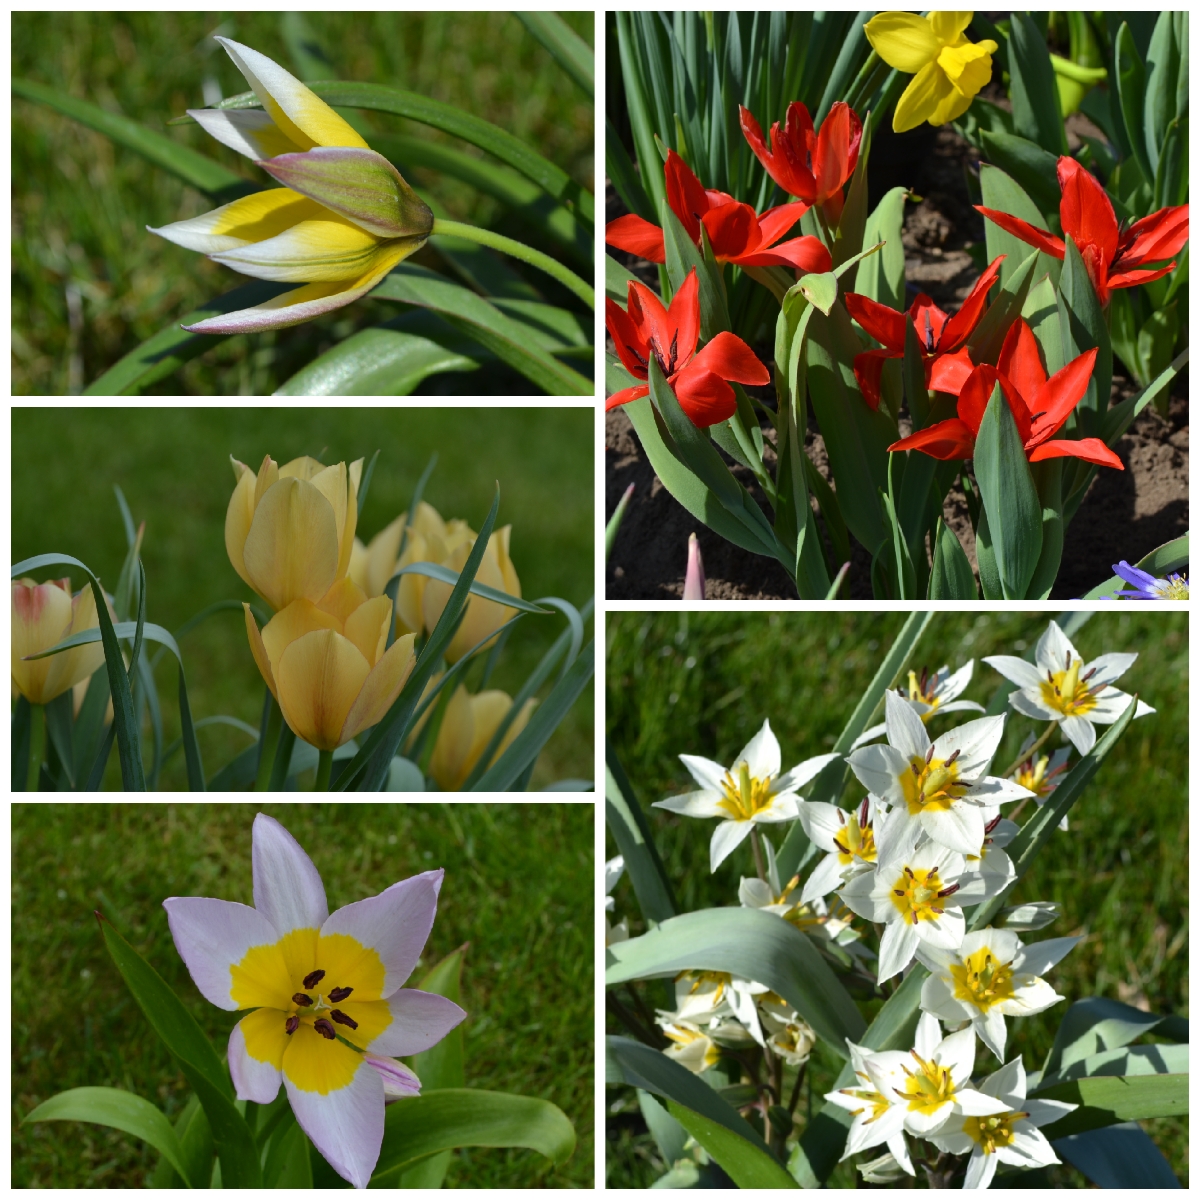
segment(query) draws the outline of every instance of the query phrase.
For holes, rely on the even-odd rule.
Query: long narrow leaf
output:
[[[644,813],[628,778],[612,746],[608,744],[606,752],[606,824],[621,852],[643,916],[649,922],[660,924],[677,914],[677,906],[671,885]]]
[[[533,12],[516,12],[515,14],[529,32],[551,55],[576,84],[589,100],[594,97],[594,54],[592,48],[556,13],[545,11]]]

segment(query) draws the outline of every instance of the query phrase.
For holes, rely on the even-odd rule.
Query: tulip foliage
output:
[[[516,137],[479,116],[394,86],[329,79],[326,52],[313,53],[303,18],[290,13],[282,28],[303,81],[259,49],[216,37],[251,89],[175,119],[172,124],[198,122],[207,134],[249,160],[250,179],[152,129],[33,81],[14,80],[15,95],[56,109],[179,177],[215,203],[213,210],[148,231],[252,279],[179,318],[89,384],[86,395],[134,393],[234,335],[268,333],[342,309],[369,294],[400,307],[377,325],[363,325],[314,358],[280,388],[281,394],[409,394],[428,376],[443,372],[478,372],[477,392],[488,393],[487,367],[506,366],[532,388],[553,395],[591,395],[593,196],[562,169]],[[447,218],[436,201],[421,198],[403,175],[415,167],[430,167],[488,194],[535,231],[537,246]],[[592,51],[560,18],[552,15],[521,17],[591,101]],[[389,115],[442,131],[497,160],[487,164],[460,149],[380,130]],[[433,253],[408,261],[427,246]]]
[[[140,558],[142,537],[118,488],[129,548],[115,594],[108,597],[95,574],[78,559],[58,554],[39,554],[12,567],[13,790],[97,790],[116,743],[124,790],[155,788],[163,764],[182,748],[190,790],[284,789],[315,768],[316,788],[340,790],[525,790],[540,751],[588,684],[595,668],[592,642],[584,643],[591,601],[581,610],[559,597],[522,600],[519,576],[509,554],[511,527],[494,530],[500,489],[478,533],[460,519],[445,521],[422,497],[434,462],[416,485],[411,508],[364,545],[355,535],[378,453],[364,472],[364,460],[327,466],[308,456],[279,466],[268,454],[257,471],[236,461],[224,535],[231,566],[258,595],[252,602],[219,601],[173,633],[146,619],[146,574]],[[233,610],[244,623],[246,646],[265,684],[260,726],[222,715],[192,716],[178,639],[202,621]],[[496,664],[520,622],[557,613],[567,622],[515,696],[489,686]],[[177,660],[181,738],[165,748],[161,707],[148,642]],[[213,723],[229,724],[251,737],[254,744],[210,776],[204,769],[196,730]],[[37,583],[27,574],[51,567],[81,572],[87,584],[72,596],[70,577]],[[560,786],[585,791],[591,783],[565,780]]]
[[[1138,656],[1117,651],[1084,662],[1069,639],[1091,614],[1050,622],[1030,653],[985,658],[999,685],[988,706],[963,698],[976,663],[916,674],[913,656],[936,617],[916,612],[904,624],[831,751],[793,765],[766,720],[731,765],[683,752],[690,788],[653,804],[680,819],[714,821],[708,860],[684,864],[690,877],[735,861],[743,874],[724,907],[683,911],[676,898],[696,885],[675,880],[664,864],[682,861],[656,838],[632,781],[609,749],[606,822],[620,855],[607,864],[606,892],[627,872],[642,920],[610,896],[606,959],[609,1023],[607,1082],[632,1088],[609,1101],[614,1113],[638,1104],[668,1172],[654,1187],[727,1186],[717,1166],[740,1188],[854,1187],[860,1184],[944,1187],[1045,1186],[1022,1173],[1066,1160],[1101,1187],[1180,1186],[1137,1120],[1187,1112],[1187,1022],[1099,997],[1062,996],[1055,990],[1054,967],[1082,941],[1078,936],[1038,936],[1059,917],[1058,903],[1014,895],[1037,856],[1074,833],[1074,805],[1083,807],[1133,720],[1154,720],[1148,704],[1113,685]],[[1049,1055],[1036,1071],[1022,1060],[1022,1018],[1057,1007],[1061,1017]],[[1029,731],[1013,761],[997,755],[1014,723]],[[1131,1045],[1150,1031],[1167,1040],[1155,1045]]]
[[[1144,68],[1127,24],[1112,34],[1118,74],[1101,121],[1095,91],[1085,105],[1106,133],[1068,155],[1050,56],[1033,16],[1017,13],[1000,28],[969,13],[887,13],[866,20],[849,13],[616,14],[616,39],[636,166],[610,127],[608,173],[629,211],[606,227],[609,247],[658,266],[656,290],[609,254],[606,269],[609,408],[626,411],[660,481],[693,516],[739,547],[779,562],[803,599],[842,593],[848,563],[877,597],[1000,600],[1050,597],[1071,523],[1098,471],[1125,469],[1113,447],[1151,402],[1163,409],[1184,365],[1188,222],[1186,160],[1186,13],[1158,17]],[[902,235],[907,189],[896,186],[868,206],[872,138],[884,118],[898,131],[951,122],[985,159],[973,186],[986,231],[977,280],[952,312],[906,285]],[[1002,70],[1010,75],[1012,114],[977,95]],[[1115,353],[1142,391],[1110,404]],[[1141,562],[1168,573],[1186,564],[1186,541]],[[947,523],[951,491],[964,498],[972,537]]]

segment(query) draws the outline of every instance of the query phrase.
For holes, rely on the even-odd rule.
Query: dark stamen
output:
[[[894,889],[894,894],[902,897],[906,894],[904,889]]]
[[[989,834],[994,831],[1000,822],[1002,818],[999,815],[991,821],[985,824],[985,833]]]
[[[961,749],[956,749],[950,757],[946,761],[945,765],[953,764],[961,754]]]
[[[938,898],[944,898],[953,894],[959,890],[961,885],[956,883],[951,886],[938,892]]]
[[[334,1021],[354,1029],[358,1028],[358,1023],[353,1019],[345,1014],[340,1009],[334,1009],[330,1015]]]
[[[332,1002],[337,1003],[347,999],[351,994],[354,988],[346,987],[333,988],[329,994],[329,998]]]
[[[322,1036],[328,1040],[335,1040],[336,1034],[331,1023],[326,1018],[320,1018],[314,1023],[314,1027]]]
[[[640,363],[643,368],[648,368],[648,360],[634,347],[626,343],[626,348],[635,359]]]
[[[860,827],[864,827],[867,821],[868,813],[868,799],[864,798],[861,805],[859,819]]]
[[[925,761],[927,765],[932,761],[934,750],[934,745],[931,743],[925,755]]]
[[[1098,667],[1093,667],[1081,676],[1081,681],[1085,682],[1094,676],[1098,670]]]
[[[919,778],[921,773],[919,767],[916,763],[912,763],[911,766],[912,772],[915,777]]]
[[[669,373],[674,375],[676,366],[678,354],[678,330],[676,330],[673,336],[670,348],[670,356],[668,365]]]
[[[294,1034],[298,1028],[300,1023],[298,1017],[293,1015],[287,1018],[285,1025],[285,1032],[289,1035]]]
[[[326,971],[318,969],[304,977],[303,984],[306,989],[313,989],[325,977]]]
[[[313,1003],[312,999],[306,994],[298,992],[292,996],[292,1002],[299,1006],[304,1007],[311,1006]]]

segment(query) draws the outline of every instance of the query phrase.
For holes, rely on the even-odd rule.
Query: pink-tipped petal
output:
[[[256,1059],[248,1053],[240,1021],[231,1032],[227,1053],[229,1069],[238,1099],[261,1104],[270,1104],[277,1095],[282,1076],[280,1066]],[[284,1014],[278,1013],[279,1019],[283,1020]]]
[[[407,1056],[425,1051],[438,1043],[468,1015],[459,1005],[440,995],[406,987],[386,1000],[393,1019],[389,1027],[366,1048],[373,1053],[392,1056]]]
[[[383,1137],[385,1104],[384,1083],[379,1071],[363,1060],[349,1085],[328,1093],[300,1090],[285,1074],[284,1081],[290,1103],[297,1121],[317,1149],[338,1174],[357,1188],[366,1188],[379,1157]]]
[[[319,929],[329,915],[323,883],[314,864],[293,836],[274,818],[260,813],[255,818],[252,834],[253,889],[255,908],[267,918],[280,935],[299,928]]]
[[[394,1058],[365,1054],[363,1060],[379,1074],[383,1082],[386,1104],[395,1100],[420,1095],[421,1083],[415,1072]]]

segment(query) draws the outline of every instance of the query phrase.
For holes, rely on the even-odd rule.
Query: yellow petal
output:
[[[244,1017],[239,1023],[247,1053],[255,1060],[269,1063],[277,1068],[282,1066],[284,1052],[290,1039],[286,1032],[287,1012],[276,1008],[260,1008]]]
[[[348,576],[366,595],[370,595],[368,580],[368,550],[356,536],[353,542]]]
[[[968,27],[973,17],[973,12],[932,11],[929,17],[929,22],[935,37],[945,45],[951,45],[955,43]]]
[[[280,477],[295,478],[305,481],[311,481],[313,477],[326,470],[327,466],[311,456],[301,456],[288,462],[279,471]]]
[[[463,780],[470,774],[500,724],[512,706],[512,699],[507,693],[497,690],[486,690],[471,697],[473,733],[472,743],[463,766]]]
[[[286,648],[293,642],[311,632],[330,629],[340,633],[342,624],[338,617],[322,609],[305,599],[300,599],[285,607],[270,620],[262,632],[262,642],[272,669],[276,669]]]
[[[244,197],[199,216],[156,228],[148,227],[150,231],[188,249],[207,254],[225,253],[275,238],[301,222],[317,220],[330,215],[324,206],[287,188],[273,188]]]
[[[364,589],[370,597],[381,595],[396,566],[400,543],[404,530],[406,514],[402,514],[372,538],[366,550],[366,560]]]
[[[248,639],[253,656],[263,678],[276,700],[278,700],[278,694],[270,662],[270,658],[248,603],[243,604]]]
[[[311,484],[293,478],[282,478],[267,490],[257,508],[244,546],[243,555],[248,580],[258,593],[277,611],[302,597],[315,602],[324,596],[336,578],[338,559],[338,537],[334,511],[326,497]]]
[[[257,475],[254,494],[254,504],[256,508],[261,501],[267,490],[277,482],[280,477],[280,471],[278,465],[268,453],[264,458]]]
[[[873,48],[888,65],[904,73],[916,74],[928,63],[935,59],[941,47],[929,20],[912,13],[894,11],[877,14],[865,26],[866,35]]]
[[[424,593],[428,577],[416,574],[409,574],[400,577],[397,595],[397,630],[418,633],[424,628]],[[395,570],[416,562],[439,561],[430,550],[425,537],[410,529],[407,544],[403,554],[389,573],[389,577]]]
[[[370,272],[383,247],[394,245],[393,241],[385,241],[323,208],[320,214],[312,219],[302,220],[270,238],[210,254],[213,259],[241,273],[265,280],[287,282],[324,282],[356,280]]]
[[[446,525],[437,510],[431,505],[423,501],[418,504],[412,525],[413,529],[426,537],[435,536],[444,540],[446,532]]]
[[[345,620],[343,634],[354,643],[371,666],[377,664],[386,647],[387,635],[392,613],[391,599],[386,596],[379,596],[361,603]]]
[[[892,126],[896,132],[903,132],[916,127],[924,121],[932,119],[939,105],[948,98],[955,89],[936,62],[931,62],[914,76],[897,103]]]
[[[363,730],[377,724],[386,714],[399,695],[415,664],[413,649],[415,637],[410,634],[396,640],[370,672],[347,718],[341,734],[341,741],[346,742]]]
[[[282,1070],[288,1082],[301,1091],[328,1095],[348,1087],[359,1070],[371,1071],[361,1054],[336,1040],[327,1040],[306,1020],[302,1019],[295,1033],[288,1037],[282,1063]]]
[[[464,616],[445,653],[447,662],[453,663],[493,633],[516,613],[514,609],[473,594],[468,602]],[[475,578],[476,582],[500,591],[507,591],[506,579],[501,566],[502,541],[500,532],[492,534]],[[472,548],[465,544],[454,551],[446,565],[460,572]],[[427,586],[427,595],[436,582],[431,580]]]
[[[940,102],[929,119],[931,124],[935,126],[947,124],[965,113],[970,106],[974,96],[962,93],[955,88],[951,87],[950,91]]]
[[[996,48],[995,42],[967,43],[954,47],[948,47],[942,50],[938,57],[938,64],[956,89],[970,100],[989,82],[992,71],[991,51]]]
[[[55,645],[65,637],[72,620],[72,602],[69,580],[54,580],[39,584],[27,577],[13,582],[11,592],[11,649],[13,686],[33,704],[44,704],[55,697],[46,693],[46,683],[53,659],[23,661],[25,656],[38,653]]]
[[[347,474],[347,496],[346,511],[340,535],[339,575],[345,574],[348,570],[357,523],[358,507],[357,495],[361,480],[363,461],[361,458],[350,464]]]
[[[69,650],[49,660],[52,664],[47,677],[47,694],[52,698],[72,688],[77,682],[89,678],[104,662],[103,644],[99,641]],[[72,598],[72,620],[63,637],[68,637],[88,629],[97,628],[99,624],[94,594],[90,586],[86,586]]]
[[[474,741],[473,710],[469,696],[463,686],[459,685],[445,708],[430,762],[430,773],[443,791],[458,791],[466,774],[465,763]]]
[[[237,477],[237,482],[228,504],[225,522],[225,543],[228,557],[237,574],[247,583],[253,586],[247,574],[243,558],[243,549],[253,519],[255,500],[255,475],[251,469],[231,458]]]
[[[289,725],[300,738],[321,750],[334,750],[352,735],[341,736],[348,716],[371,671],[366,659],[350,641],[330,628],[305,634],[285,648],[276,670],[280,706]]]
[[[319,608],[337,619],[339,632],[344,632],[343,628],[346,620],[352,613],[367,601],[367,596],[362,590],[350,577],[346,576],[336,581],[318,604]]]

